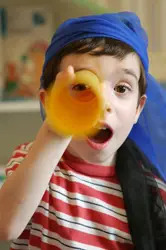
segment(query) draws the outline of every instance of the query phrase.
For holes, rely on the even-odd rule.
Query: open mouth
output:
[[[94,136],[88,137],[88,139],[87,140],[89,145],[95,149],[101,149],[105,147],[106,147],[106,146],[112,137],[113,135],[113,131],[111,127],[106,124],[102,124],[101,127],[102,128],[99,128],[97,132]]]

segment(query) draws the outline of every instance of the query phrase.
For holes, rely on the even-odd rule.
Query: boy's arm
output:
[[[36,209],[45,191],[55,168],[64,152],[71,140],[71,137],[65,138],[55,134],[49,128],[46,122],[44,122],[34,142],[32,147],[29,152],[27,157],[23,160],[19,167],[14,171],[12,175],[8,177],[6,181],[0,190],[0,239],[9,240],[17,238],[22,232],[26,226]]]

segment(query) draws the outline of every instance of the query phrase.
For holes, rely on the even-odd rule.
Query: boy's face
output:
[[[73,138],[67,150],[74,155],[90,163],[94,163],[104,165],[114,164],[116,153],[118,149],[123,143],[132,129],[134,123],[136,123],[138,119],[146,100],[146,96],[142,96],[139,100],[139,87],[138,83],[140,76],[140,64],[138,56],[135,54],[128,54],[122,61],[112,56],[105,55],[99,56],[93,56],[89,54],[73,54],[64,57],[60,65],[60,70],[62,71],[66,69],[69,65],[73,66],[75,72],[82,69],[86,69],[96,73],[103,84],[103,92],[105,103],[105,112],[104,119],[100,122],[111,127],[112,129],[112,134],[110,139],[105,144],[101,143],[101,138],[99,140],[99,147],[94,147],[92,142],[92,144],[88,142],[87,138],[78,140]]]

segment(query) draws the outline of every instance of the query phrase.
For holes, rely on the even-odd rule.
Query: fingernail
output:
[[[69,70],[67,71],[72,73],[73,71],[73,67],[70,65],[69,65],[67,70]]]

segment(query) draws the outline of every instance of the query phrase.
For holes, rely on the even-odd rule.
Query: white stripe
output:
[[[13,158],[17,158],[14,156],[17,154],[27,154],[27,151],[19,149],[18,149],[14,151],[12,155],[13,155]]]
[[[22,162],[25,157],[21,156],[16,158],[15,157],[11,158],[9,162],[7,163],[6,168],[11,168],[16,164],[20,164]]]
[[[120,186],[121,185],[114,184],[110,182],[108,182],[101,180],[97,180],[97,182],[95,178],[92,179],[86,176],[75,173],[76,172],[67,171],[60,169],[59,171],[59,166],[54,173],[55,176],[63,177],[65,179],[69,180],[74,183],[80,183],[92,188],[98,191],[117,196],[122,198],[123,197],[122,192]],[[67,176],[63,174],[65,174],[70,175],[72,176]],[[119,190],[114,190],[114,189],[118,189]]]
[[[26,151],[26,152],[29,151],[30,148],[33,144],[33,142],[29,142],[28,144],[22,144],[21,146],[21,150]]]
[[[30,221],[27,225],[25,229],[23,230],[30,230],[32,225],[32,221]]]
[[[36,236],[41,237],[42,237],[42,241],[51,245],[59,247],[61,249],[65,250],[69,250],[69,247],[75,247],[77,249],[92,250],[101,250],[104,248],[100,248],[98,247],[92,246],[78,242],[72,240],[68,240],[62,237],[56,233],[54,233],[45,229],[40,225],[36,224],[33,224],[34,228],[35,228],[42,231],[43,235],[41,236],[41,233],[38,231],[32,229],[32,235]],[[46,236],[43,236],[46,235],[50,237],[53,237],[54,239],[47,238]],[[63,245],[66,244],[67,246]],[[63,244],[60,243],[62,242]],[[60,241],[57,241],[58,240]]]
[[[11,246],[13,249],[24,250],[41,250],[40,246],[39,248],[31,245],[25,246],[19,246],[13,243],[12,242]]]
[[[153,178],[148,176],[149,184],[154,187],[156,187],[156,183],[158,187],[158,188],[166,192],[166,184],[162,181],[158,179],[155,178],[155,182]]]
[[[7,173],[7,177],[9,177],[13,172],[13,170],[9,170]]]
[[[29,250],[28,244],[29,242],[29,240],[19,239],[15,239],[17,240],[12,241],[11,246],[11,248],[25,250]],[[27,244],[27,246],[21,245],[20,246],[16,244]]]
[[[102,179],[102,180],[98,178],[87,176],[83,174],[77,173],[69,170],[67,171],[64,169],[59,168],[61,172],[62,171],[63,173],[63,169],[65,174],[65,172],[76,176],[77,177],[78,177],[84,180],[85,178],[85,181],[93,182],[93,183],[101,185],[101,182],[104,186],[109,187],[110,187],[110,184],[112,185],[111,188],[112,187],[120,191],[121,191],[121,188],[119,184],[110,183],[110,182],[111,181],[107,181]]]
[[[20,147],[19,147],[13,151],[12,156],[16,155],[16,153],[23,154],[27,154],[27,153],[32,145],[34,143],[30,143],[26,145],[24,144],[20,145]]]
[[[166,184],[162,181],[158,179],[155,179],[157,183],[159,188],[166,192]]]
[[[163,185],[159,184],[158,183],[158,187],[162,190],[166,192],[166,185],[162,184]]]
[[[79,206],[83,208],[90,209],[112,216],[124,222],[127,222],[126,213],[127,212],[123,209],[117,208],[107,203],[102,201],[99,199],[91,197],[77,193],[73,193],[69,192],[63,188],[54,184],[51,183],[51,186],[55,191],[54,191],[50,190],[50,192],[54,198],[59,199],[68,204]],[[116,214],[117,212],[122,214],[123,215]],[[68,198],[74,198],[74,200],[70,199]],[[60,191],[58,193],[56,190]]]
[[[56,221],[58,224],[64,226],[64,227],[73,229],[74,228],[79,231],[84,232],[82,233],[88,232],[88,234],[99,236],[103,237],[109,240],[116,241],[118,241],[122,243],[131,243],[131,237],[129,234],[122,231],[121,230],[94,222],[78,217],[74,217],[61,212],[56,211],[53,207],[50,207],[49,211],[54,213],[55,214],[54,216],[51,212],[49,215],[49,218]],[[45,216],[48,217],[48,211],[44,210],[43,208],[39,207],[37,211],[41,213]],[[44,207],[46,206],[46,203],[44,202],[39,203]],[[60,219],[56,217],[60,217],[62,219]],[[104,230],[102,231],[99,230]]]

